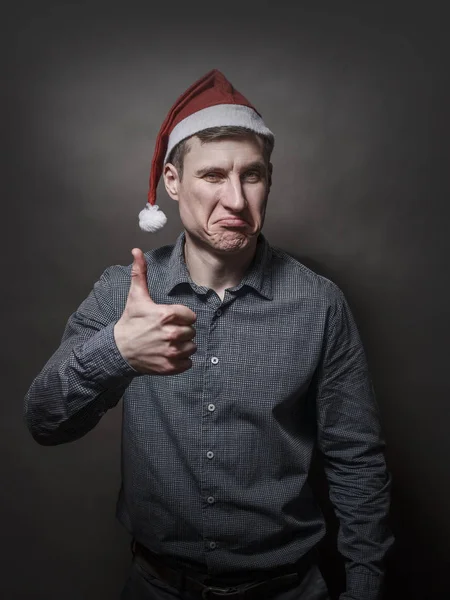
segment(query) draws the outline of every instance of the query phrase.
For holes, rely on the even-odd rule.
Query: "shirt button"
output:
[[[211,361],[213,364],[217,364],[219,361],[220,360],[216,357],[212,357],[211,360]]]
[[[223,315],[222,314],[222,310],[220,309],[219,309],[216,311],[216,315],[219,316]]]
[[[215,501],[214,497],[211,496],[207,498],[208,503],[211,504],[215,502]]]
[[[207,453],[207,457],[209,458],[213,458],[214,454],[212,451],[208,451]]]
[[[215,405],[213,404],[209,404],[208,406],[208,410],[210,411],[214,411],[215,409]]]
[[[209,543],[209,547],[212,549],[216,548],[216,542],[212,541]]]

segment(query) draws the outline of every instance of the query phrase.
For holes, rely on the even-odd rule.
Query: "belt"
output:
[[[293,566],[271,570],[266,570],[263,580],[248,580],[243,582],[242,576],[237,584],[238,578],[232,581],[231,576],[223,577],[221,583],[226,579],[230,578],[230,583],[223,587],[216,585],[221,579],[207,576],[208,585],[198,579],[203,575],[183,566],[171,567],[164,563],[164,559],[133,539],[131,545],[133,556],[139,558],[142,568],[153,576],[178,589],[198,593],[203,600],[207,600],[215,598],[230,599],[244,598],[248,600],[252,599],[271,598],[268,594],[282,591],[300,583],[311,566],[317,562],[317,554],[315,548],[306,554]]]

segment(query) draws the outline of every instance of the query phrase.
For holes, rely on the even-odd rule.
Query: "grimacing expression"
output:
[[[181,182],[174,164],[166,163],[164,170],[164,178],[166,189],[170,197],[179,202],[180,217],[184,227],[190,236],[220,252],[227,253],[240,250],[256,244],[256,238],[263,226],[270,185],[271,164],[265,164],[262,139],[254,136],[240,138],[223,138],[203,143],[194,135],[188,142],[190,150],[184,155],[183,172]]]

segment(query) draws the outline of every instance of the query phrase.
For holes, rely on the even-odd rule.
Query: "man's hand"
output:
[[[156,304],[150,297],[147,284],[147,264],[142,250],[136,248],[131,251],[134,258],[131,274],[131,283],[125,308],[123,314],[114,327],[114,335],[117,347],[124,358],[134,369],[141,373],[160,375],[171,375],[183,372],[192,367],[192,362],[189,356],[197,351],[197,346],[192,340],[196,333],[192,325],[196,320],[196,314],[184,305],[164,305]]]

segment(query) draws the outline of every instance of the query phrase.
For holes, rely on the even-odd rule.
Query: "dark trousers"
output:
[[[145,563],[139,557],[133,556],[128,578],[120,596],[120,600],[201,600],[201,593],[178,589],[152,575],[145,567]],[[287,590],[283,588],[281,592],[273,591],[269,595],[261,589],[261,600],[330,600],[328,589],[324,579],[317,565],[312,565],[302,579]],[[223,595],[223,600],[227,600],[227,596]]]

